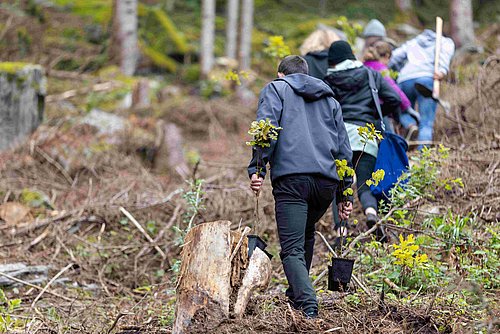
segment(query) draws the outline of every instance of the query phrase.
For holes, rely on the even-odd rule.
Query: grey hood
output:
[[[330,87],[321,80],[315,78],[308,75],[302,74],[291,74],[281,78],[274,81],[285,81],[292,89],[294,93],[302,97],[308,101],[316,101],[323,98],[328,97],[333,97],[333,93]]]

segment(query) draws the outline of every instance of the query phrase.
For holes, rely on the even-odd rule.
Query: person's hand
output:
[[[445,74],[440,72],[435,72],[433,78],[435,79],[433,80],[437,80],[441,81],[445,76]]]
[[[352,202],[348,202],[340,202],[338,205],[338,214],[339,218],[341,221],[346,220],[348,219],[353,210],[353,206]]]
[[[263,184],[264,179],[256,174],[253,174],[251,177],[250,187],[255,194],[257,197]]]

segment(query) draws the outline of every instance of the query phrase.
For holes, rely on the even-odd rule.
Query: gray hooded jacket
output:
[[[272,181],[282,176],[294,174],[318,174],[332,179],[339,180],[335,164],[335,159],[346,160],[352,168],[352,154],[339,103],[333,97],[333,92],[323,81],[304,74],[292,74],[275,80],[264,87],[260,94],[257,115],[257,120],[268,118],[273,125],[282,127],[277,141],[271,141],[271,146],[262,150],[261,159],[259,163],[260,175],[264,177],[266,173],[266,163],[270,163]],[[253,149],[253,156],[248,168],[249,177],[257,172],[257,149]],[[342,191],[351,186],[352,178],[345,178]]]

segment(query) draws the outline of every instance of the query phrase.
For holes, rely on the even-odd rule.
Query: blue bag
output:
[[[387,201],[389,200],[389,192],[396,183],[401,175],[408,170],[409,162],[406,152],[408,148],[408,145],[404,138],[394,133],[384,132],[383,136],[384,138],[380,143],[375,166],[375,170],[382,169],[386,172],[384,178],[377,186],[371,186],[372,194],[379,200],[383,199]]]
[[[389,200],[389,192],[397,182],[399,177],[408,170],[409,166],[408,158],[406,153],[408,149],[408,145],[405,139],[395,133],[385,132],[385,126],[382,120],[383,116],[381,111],[377,88],[371,70],[368,69],[369,83],[376,108],[381,120],[382,135],[384,137],[380,143],[375,166],[375,170],[383,169],[385,173],[384,179],[376,186],[370,186],[373,195],[379,200]]]

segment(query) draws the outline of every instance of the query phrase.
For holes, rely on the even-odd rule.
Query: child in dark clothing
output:
[[[272,141],[270,146],[262,151],[262,163],[257,161],[255,150],[247,171],[251,179],[251,188],[257,195],[261,189],[267,168],[256,168],[269,162],[271,169],[271,179],[275,201],[276,218],[281,249],[280,255],[289,285],[286,294],[294,307],[303,311],[307,317],[313,318],[317,316],[318,308],[315,291],[309,278],[315,238],[315,224],[323,215],[334,198],[340,201],[340,194],[351,185],[353,179],[347,176],[344,180],[345,189],[339,189],[339,180],[334,159],[345,159],[351,167],[352,154],[340,107],[331,90],[323,81],[309,76],[307,63],[301,56],[288,56],[278,66],[278,78],[264,87],[260,94],[257,115],[257,120],[268,119],[274,125],[282,128],[276,141]],[[352,197],[348,201],[339,203],[339,215],[344,219],[348,218],[352,210]]]

